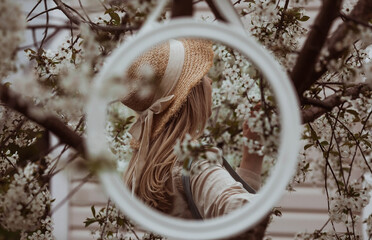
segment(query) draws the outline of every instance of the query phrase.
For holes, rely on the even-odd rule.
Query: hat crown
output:
[[[157,86],[160,82],[164,75],[169,58],[169,42],[156,46],[138,57],[134,62],[129,68],[127,72],[126,78],[126,82],[129,86],[129,94],[122,99],[122,102],[127,106],[138,112],[143,111],[150,107],[155,100],[156,91],[158,91]]]
[[[154,124],[151,138],[157,136],[162,130],[164,126],[172,117],[176,115],[185,101],[192,88],[202,81],[203,76],[207,74],[213,63],[213,57],[212,42],[207,40],[197,39],[183,39],[178,41],[172,40],[157,45],[138,57],[130,67],[127,72],[127,83],[129,83],[129,94],[122,98],[122,103],[134,110],[138,112],[143,112],[151,107],[159,98],[174,95],[172,102],[166,110],[154,116]],[[182,45],[182,51],[179,49]],[[152,71],[152,74],[147,74]]]

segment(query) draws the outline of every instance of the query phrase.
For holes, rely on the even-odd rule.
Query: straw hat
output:
[[[212,44],[209,40],[193,39],[184,39],[180,40],[171,40],[160,44],[154,47],[137,58],[127,71],[127,80],[130,84],[130,90],[128,95],[121,99],[122,103],[139,113],[140,117],[134,125],[131,133],[138,141],[144,133],[143,127],[145,118],[149,118],[148,113],[151,109],[153,115],[151,121],[151,132],[150,141],[158,136],[168,121],[179,112],[180,108],[184,104],[191,89],[200,82],[203,76],[207,74],[213,63],[213,55]],[[151,91],[144,95],[143,92],[144,80],[151,85]],[[150,81],[147,77],[151,75]]]

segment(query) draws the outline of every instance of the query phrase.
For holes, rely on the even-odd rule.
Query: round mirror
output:
[[[218,239],[239,233],[252,226],[266,215],[280,197],[295,169],[299,139],[300,122],[296,96],[287,77],[273,58],[253,40],[232,25],[199,23],[181,19],[162,25],[129,41],[114,52],[96,80],[96,85],[87,109],[87,145],[91,159],[98,161],[105,166],[99,174],[102,182],[108,193],[125,214],[147,229],[173,238],[196,239]],[[223,166],[223,156],[253,190],[259,190],[257,194],[247,191],[229,175]],[[184,192],[189,183],[192,197],[203,220],[193,220]],[[124,107],[123,103],[136,111]],[[260,190],[260,182],[265,182]]]

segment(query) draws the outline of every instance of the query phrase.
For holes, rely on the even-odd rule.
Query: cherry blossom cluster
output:
[[[212,96],[213,104],[213,112],[204,135],[211,138],[210,142],[220,147],[226,160],[234,167],[239,166],[242,155],[242,151],[243,145],[248,146],[249,151],[264,155],[264,167],[263,176],[268,176],[275,161],[278,139],[280,131],[278,116],[274,101],[275,97],[265,79],[261,77],[259,70],[243,55],[237,51],[221,44],[215,44],[213,48],[215,53],[214,64],[208,75],[214,80]],[[252,132],[256,132],[261,136],[260,140],[245,139],[242,134],[242,123],[248,118],[248,125]]]
[[[108,118],[106,126],[106,130],[107,134],[106,137],[110,147],[111,151],[115,156],[117,164],[118,171],[123,172],[131,158],[133,149],[131,147],[131,136],[128,131],[129,128],[132,122],[133,124],[135,114],[134,111],[126,107],[120,102],[117,102],[110,105],[108,109]]]
[[[0,9],[1,13],[0,18],[0,46],[1,44],[0,53],[0,80],[7,76],[10,72],[14,71],[16,67],[15,60],[16,50],[19,44],[23,41],[24,37],[24,32],[26,23],[19,17],[23,15],[22,11],[17,3],[13,1],[9,0],[0,0]]]
[[[251,25],[247,26],[251,34],[257,38],[260,42],[272,52],[283,67],[289,71],[293,68],[297,58],[297,52],[299,51],[300,45],[299,41],[303,38],[307,31],[300,23],[306,21],[310,18],[305,15],[304,4],[303,2],[294,5],[302,6],[300,7],[289,7],[285,9],[282,2],[277,3],[276,1],[266,0],[248,3],[249,7],[242,11],[242,15],[251,20]]]
[[[13,178],[4,194],[0,195],[0,206],[2,206],[2,210],[0,213],[0,221],[2,226],[6,229],[12,231],[19,231],[33,235],[35,231],[39,231],[42,226],[44,230],[42,234],[50,234],[51,226],[50,220],[46,219],[48,213],[47,209],[50,208],[52,198],[51,197],[46,184],[42,185],[38,182],[36,176],[38,173],[38,165],[32,163],[21,169],[17,169],[17,173],[13,175]]]

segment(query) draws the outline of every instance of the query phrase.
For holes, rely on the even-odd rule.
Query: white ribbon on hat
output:
[[[169,57],[166,69],[163,77],[160,83],[159,88],[155,96],[156,101],[147,109],[141,113],[138,119],[132,126],[129,131],[133,138],[140,142],[140,146],[135,161],[135,168],[132,183],[132,195],[139,186],[140,176],[146,163],[145,159],[148,153],[151,138],[153,123],[153,118],[155,114],[160,114],[166,110],[174,99],[175,95],[169,95],[174,89],[181,75],[184,63],[185,50],[182,42],[172,39],[168,42],[170,43]]]

